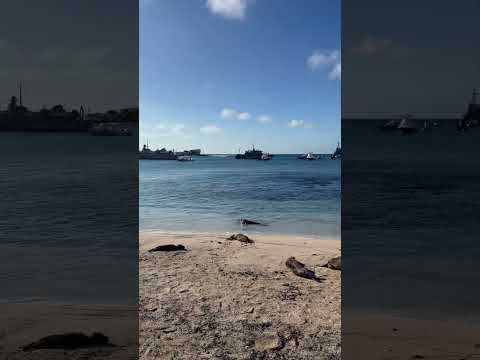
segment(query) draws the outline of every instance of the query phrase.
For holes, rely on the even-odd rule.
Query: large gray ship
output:
[[[174,151],[170,151],[165,149],[165,148],[154,150],[154,151],[149,148],[148,145],[143,145],[143,147],[139,154],[140,159],[145,160],[177,160],[178,158]]]

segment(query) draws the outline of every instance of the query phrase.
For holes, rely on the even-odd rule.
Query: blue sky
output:
[[[200,148],[207,153],[235,153],[254,146],[268,152],[277,153],[329,152],[333,150],[340,136],[340,2],[329,0],[140,0],[140,146],[148,140],[151,148],[166,147],[178,150]]]

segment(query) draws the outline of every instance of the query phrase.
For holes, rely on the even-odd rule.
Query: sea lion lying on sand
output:
[[[286,262],[286,266],[291,269],[294,274],[296,275],[304,278],[318,280],[314,272],[306,268],[304,264],[298,261],[293,257],[289,257]]]
[[[101,333],[95,332],[90,336],[80,333],[73,332],[64,334],[52,335],[42,338],[37,341],[22,347],[22,351],[31,351],[41,349],[72,349],[90,347],[111,347],[115,346],[109,343],[109,338]]]
[[[236,240],[245,243],[254,243],[254,241],[245,235],[241,234],[235,234],[225,239],[228,240]]]
[[[341,257],[339,256],[328,260],[328,262],[324,265],[321,266],[324,267],[334,270],[341,270]]]
[[[183,245],[179,244],[179,245],[168,244],[166,245],[161,245],[156,247],[149,250],[147,251],[152,252],[163,251],[165,252],[178,251],[186,251],[186,249]]]

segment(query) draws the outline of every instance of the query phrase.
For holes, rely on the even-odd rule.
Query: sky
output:
[[[480,87],[480,53],[478,25],[480,10],[480,0],[466,0],[459,2],[448,0],[425,0],[421,1],[407,0],[396,2],[380,0],[342,0],[342,76],[342,117],[390,117],[405,113],[409,113],[416,117],[458,118],[466,111],[474,87]]]
[[[341,72],[340,57],[340,1],[326,0],[274,0],[140,0],[140,49],[139,53],[140,97],[140,146],[148,141],[150,148],[165,148],[179,150],[199,148],[205,153],[236,153],[254,146],[266,152],[279,153],[332,152],[340,138],[340,82]]]
[[[68,109],[78,108],[82,105],[92,111],[101,111],[138,106],[138,32],[138,24],[139,20],[137,0],[93,0],[71,1],[45,0],[39,1],[17,0],[2,3],[2,19],[0,26],[0,108],[4,110],[7,106],[10,96],[18,94],[18,84],[22,83],[24,105],[33,110],[39,110],[42,106],[51,107],[60,103]]]

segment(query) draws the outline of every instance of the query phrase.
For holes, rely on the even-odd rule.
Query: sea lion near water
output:
[[[114,345],[109,343],[109,338],[101,333],[95,332],[90,336],[80,333],[73,332],[62,334],[52,335],[42,338],[37,341],[22,347],[22,351],[31,351],[41,349],[72,349],[90,347],[113,347]]]
[[[258,225],[265,226],[267,225],[258,222],[246,219],[241,219],[240,221],[242,225]]]
[[[228,240],[236,240],[243,243],[254,243],[254,241],[245,235],[241,234],[235,234],[225,239]]]

